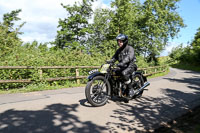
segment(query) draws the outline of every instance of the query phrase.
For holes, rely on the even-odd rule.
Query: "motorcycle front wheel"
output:
[[[97,76],[92,79],[92,80],[87,83],[85,90],[85,94],[86,98],[91,105],[97,107],[105,105],[108,100],[108,97],[111,91],[109,82],[106,80],[104,76]]]

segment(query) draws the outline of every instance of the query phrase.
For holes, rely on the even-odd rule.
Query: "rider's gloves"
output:
[[[123,67],[125,65],[123,63],[119,63],[118,62],[117,67]]]
[[[113,59],[106,61],[108,64],[111,64],[115,62],[115,59]]]

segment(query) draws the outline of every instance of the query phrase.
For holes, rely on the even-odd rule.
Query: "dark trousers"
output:
[[[124,81],[128,81],[131,75],[135,70],[133,66],[133,69],[132,67],[129,67],[125,68],[121,68],[116,70],[116,74],[121,76]]]

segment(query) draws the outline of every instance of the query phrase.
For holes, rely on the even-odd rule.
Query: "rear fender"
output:
[[[142,76],[140,77],[142,77],[144,82],[148,81],[147,80],[147,79],[142,73],[137,71],[138,72],[134,72],[133,75],[134,75],[138,74]]]

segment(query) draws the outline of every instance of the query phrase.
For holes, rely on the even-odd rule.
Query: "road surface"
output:
[[[46,91],[17,94],[6,94],[0,95],[0,133],[127,133],[125,132],[137,133],[151,131],[156,128],[161,124],[165,123],[185,113],[189,110],[200,104],[200,73],[190,71],[171,68],[169,74],[165,76],[151,79],[148,81],[152,84],[148,88],[148,90],[144,92],[142,97],[138,99],[130,101],[129,103],[125,103],[119,99],[111,100],[103,107],[91,107],[86,101],[83,87]]]

